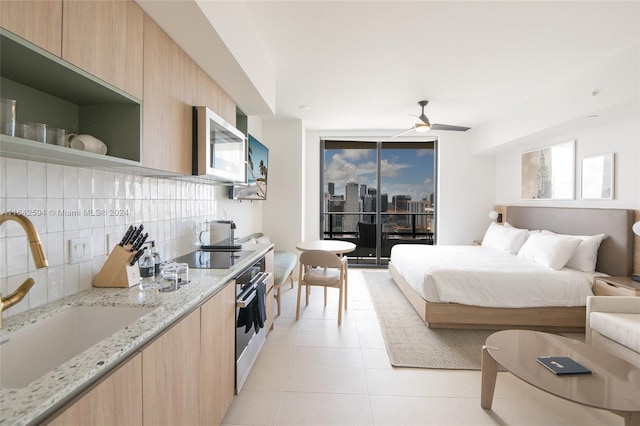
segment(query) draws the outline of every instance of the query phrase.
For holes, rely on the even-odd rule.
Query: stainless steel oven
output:
[[[236,394],[240,391],[266,339],[266,286],[271,274],[264,271],[264,257],[262,259],[242,272],[236,279],[236,348],[235,352],[236,368]]]

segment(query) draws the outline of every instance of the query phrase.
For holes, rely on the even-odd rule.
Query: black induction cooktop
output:
[[[176,258],[175,261],[179,263],[187,263],[190,268],[201,269],[227,269],[254,252],[252,250],[232,251],[203,251],[199,250]]]

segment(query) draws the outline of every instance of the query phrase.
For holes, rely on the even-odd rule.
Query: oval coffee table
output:
[[[548,333],[523,330],[507,330],[494,333],[487,338],[482,354],[482,373],[481,406],[485,409],[491,409],[498,367],[500,365],[522,380],[544,391],[565,399],[582,404],[611,411],[624,417],[626,425],[640,426],[640,369],[608,352],[579,341]],[[556,375],[537,362],[537,356],[558,356],[569,357],[591,370],[592,374]]]

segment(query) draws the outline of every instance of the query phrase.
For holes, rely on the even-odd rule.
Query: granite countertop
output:
[[[23,425],[41,421],[85,389],[90,384],[101,377],[138,350],[153,338],[218,291],[241,271],[272,249],[272,244],[257,244],[252,247],[253,253],[228,269],[189,269],[190,283],[173,292],[160,292],[156,290],[140,291],[137,285],[129,288],[93,288],[13,316],[3,320],[0,340],[7,334],[75,306],[149,307],[154,309],[114,334],[91,347],[23,388],[0,388],[0,425]]]

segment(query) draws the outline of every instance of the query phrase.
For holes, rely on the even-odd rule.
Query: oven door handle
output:
[[[247,289],[243,289],[243,291],[237,296],[236,303],[237,308],[246,308],[257,295],[257,287],[259,283],[268,281],[272,274],[263,272],[254,277],[253,283],[249,285]]]
[[[247,291],[242,293],[236,300],[236,308],[244,308],[248,306],[255,298],[257,294],[257,284],[250,287]]]

